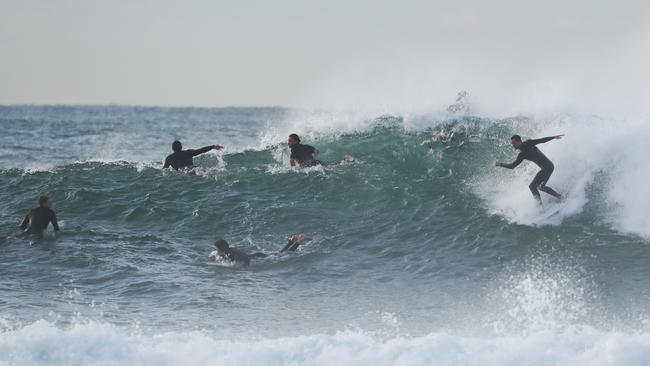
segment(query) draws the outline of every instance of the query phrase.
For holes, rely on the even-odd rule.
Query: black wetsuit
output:
[[[530,184],[529,187],[536,199],[540,200],[539,190],[549,194],[557,198],[561,198],[561,195],[546,185],[546,184],[554,170],[554,164],[535,146],[538,144],[547,142],[552,140],[556,137],[544,137],[546,138],[534,139],[530,139],[523,142],[520,148],[520,152],[514,162],[509,164],[503,163],[499,166],[510,169],[513,169],[521,163],[524,159],[529,160],[538,165],[541,169],[536,175]]]
[[[244,266],[249,265],[252,258],[262,258],[267,257],[267,254],[260,252],[249,254],[239,250],[233,248],[229,248],[228,252],[224,258],[231,261],[243,264]],[[297,248],[303,243],[300,241],[290,241],[285,245],[285,247],[279,251],[279,253],[292,252],[297,250]]]
[[[39,235],[43,233],[47,228],[50,222],[51,222],[55,231],[59,231],[59,228],[56,216],[53,210],[45,207],[39,207],[31,210],[29,214],[25,218],[19,227],[23,230],[28,229],[25,233]]]
[[[198,149],[181,150],[181,151],[173,153],[166,157],[165,162],[163,168],[167,168],[170,166],[176,170],[193,166],[193,157],[207,152],[213,149],[213,146],[208,146]]]
[[[250,258],[262,258],[268,256],[265,254],[260,252],[251,254],[248,254],[234,248],[230,248],[227,253],[225,257],[228,260],[246,265],[250,265]]]
[[[290,158],[298,162],[299,165],[303,167],[309,167],[323,164],[321,161],[315,159],[314,156],[316,150],[313,146],[301,144],[296,144],[290,148],[291,152]]]

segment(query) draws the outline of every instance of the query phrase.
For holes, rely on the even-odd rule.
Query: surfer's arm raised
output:
[[[557,135],[555,136],[551,136],[537,139],[533,139],[529,140],[532,144],[536,145],[541,143],[545,143],[554,139],[559,139],[563,137],[565,135]]]

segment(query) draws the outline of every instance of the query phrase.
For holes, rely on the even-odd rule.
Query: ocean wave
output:
[[[397,180],[392,171],[406,178],[421,179],[423,174],[441,177],[451,177],[457,182],[448,188],[448,195],[455,195],[451,191],[469,187],[483,204],[486,214],[503,217],[508,222],[530,226],[559,225],[581,213],[590,205],[598,207],[596,220],[627,234],[650,238],[650,212],[644,202],[650,200],[650,193],[644,185],[650,173],[646,167],[639,164],[640,156],[650,155],[646,141],[650,136],[650,130],[643,121],[616,121],[587,117],[556,116],[551,119],[526,117],[494,119],[463,115],[438,119],[425,115],[403,117],[390,114],[361,120],[357,115],[345,117],[333,112],[303,113],[294,119],[305,123],[286,122],[267,128],[258,141],[258,147],[209,154],[198,157],[192,174],[216,180],[231,186],[236,182],[267,180],[257,173],[264,172],[272,175],[298,172],[327,177],[346,154],[353,154],[364,163],[352,168],[364,177],[375,175],[385,182]],[[513,160],[517,153],[509,145],[509,136],[516,132],[528,138],[565,133],[565,139],[544,144],[541,148],[557,166],[548,184],[565,195],[566,200],[557,214],[546,216],[540,213],[528,190],[528,184],[538,167],[531,163],[525,163],[514,172],[491,167],[492,160]],[[60,176],[83,171],[127,167],[137,175],[123,178],[132,180],[142,174],[156,173],[161,167],[158,161],[127,160],[108,158],[79,159],[67,165],[28,165],[23,169],[2,170],[3,174],[13,175],[17,172],[26,175],[55,174]],[[320,147],[321,158],[331,167],[303,169],[290,167],[288,161],[289,151],[283,141],[288,132],[302,133],[305,142]],[[162,177],[176,176],[175,172],[164,171]]]

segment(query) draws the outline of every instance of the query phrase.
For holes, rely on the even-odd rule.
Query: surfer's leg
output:
[[[541,184],[542,182],[542,178],[541,174],[543,170],[539,172],[538,172],[534,178],[531,182],[529,186],[529,188],[535,199],[541,204],[541,199],[540,194],[538,188]]]
[[[545,185],[543,185],[538,188],[542,191],[559,199],[563,198],[562,197],[561,194],[560,194],[554,190],[552,188]]]
[[[312,240],[312,238],[304,234],[296,234],[291,237],[288,241],[284,248],[280,250],[280,253],[291,251],[296,251],[300,245],[307,241]]]
[[[546,173],[544,174],[543,174],[543,178],[540,185],[539,186],[539,190],[540,190],[548,194],[553,196],[558,199],[562,199],[561,195],[554,190],[550,187],[546,186],[546,184],[551,175],[553,171],[553,169],[544,169],[539,173]]]

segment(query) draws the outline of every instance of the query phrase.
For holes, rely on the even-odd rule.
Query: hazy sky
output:
[[[649,5],[644,1],[365,1],[287,1],[188,1],[0,0],[0,103],[191,105],[210,106],[239,105],[278,105],[327,104],[338,98],[353,101],[424,100],[435,93],[443,94],[459,88],[487,91],[494,87],[502,91],[549,83],[565,91],[573,91],[579,83],[587,94],[609,86],[644,94],[647,87],[636,85],[647,78]]]

